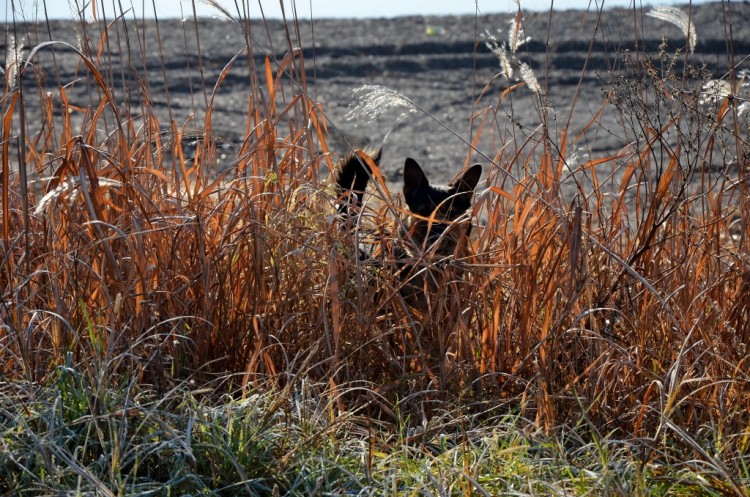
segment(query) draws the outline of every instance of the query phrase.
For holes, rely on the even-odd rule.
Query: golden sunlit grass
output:
[[[627,58],[621,78],[613,80],[597,115],[616,112],[631,146],[611,155],[579,159],[578,153],[597,118],[582,130],[554,130],[547,121],[542,90],[536,87],[540,123],[520,140],[510,140],[488,122],[503,119],[497,111],[476,114],[477,134],[497,133],[498,150],[485,151],[485,175],[475,198],[475,228],[465,257],[445,262],[424,256],[425,273],[441,280],[425,311],[410,308],[397,291],[402,285],[388,256],[376,266],[356,259],[357,237],[369,237],[390,251],[407,211],[376,170],[376,191],[361,212],[361,230],[343,230],[335,214],[336,191],[326,182],[335,158],[347,151],[328,150],[325,111],[308,94],[303,52],[290,45],[282,61],[266,55],[263,67],[253,67],[256,51],[243,20],[247,44],[223,70],[214,88],[244,63],[247,76],[246,136],[231,166],[218,171],[209,91],[202,140],[193,158],[182,146],[183,123],[160,121],[143,77],[123,70],[115,54],[140,51],[120,18],[106,26],[81,24],[81,46],[41,43],[24,54],[12,35],[2,99],[2,247],[0,273],[0,370],[3,391],[0,416],[0,484],[12,493],[43,494],[78,488],[107,495],[214,490],[222,494],[312,494],[344,488],[377,495],[421,488],[432,492],[489,494],[522,487],[526,493],[668,494],[673,491],[747,495],[750,428],[750,294],[747,126],[731,90],[705,103],[700,89],[708,80],[683,53]],[[53,51],[77,51],[77,80],[51,84],[45,63]],[[477,104],[501,107],[526,87],[511,82],[501,93],[488,85]],[[118,87],[138,88],[138,103],[124,102]],[[562,197],[562,184],[576,184],[576,198]],[[31,121],[28,111],[39,104],[42,122]],[[69,97],[84,88],[90,103]]]

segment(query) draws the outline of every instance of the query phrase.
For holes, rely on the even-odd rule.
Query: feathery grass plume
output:
[[[530,90],[538,95],[542,93],[542,90],[530,66],[528,66],[525,62],[521,62],[520,65],[519,71],[522,80],[526,83]]]
[[[40,216],[57,200],[68,194],[76,194],[81,184],[81,178],[78,176],[69,176],[57,186],[44,195],[37,205],[33,212],[34,216]],[[122,186],[122,183],[116,180],[101,177],[97,179],[100,187],[113,187],[117,188]]]
[[[707,81],[701,88],[701,94],[699,100],[699,105],[711,105],[723,102],[725,98],[734,97],[744,101],[750,100],[750,81],[748,81],[748,70],[744,69],[737,72],[736,78],[732,81],[724,79],[714,80]]]
[[[736,84],[739,89],[746,89],[750,88],[750,81],[748,80],[750,76],[750,71],[743,69],[737,72]]]
[[[519,47],[525,44],[531,40],[531,38],[525,36],[522,23],[520,23],[518,17],[514,17],[510,22],[510,26],[508,39],[508,43],[512,54],[516,54]]]
[[[408,113],[416,113],[417,109],[413,102],[403,95],[390,88],[378,85],[363,85],[363,86],[353,89],[352,92],[357,102],[349,111],[346,116],[346,120],[350,120],[360,119],[366,122],[372,122],[378,119],[382,115],[393,110],[400,112],[396,119],[397,122],[404,118]]]
[[[697,34],[694,25],[690,19],[688,14],[676,7],[666,6],[653,7],[653,9],[647,13],[648,16],[670,23],[680,28],[687,40],[689,51],[693,54],[697,43]]]
[[[493,34],[488,31],[480,35],[484,40],[487,47],[490,51],[498,57],[501,69],[501,74],[508,80],[513,77],[513,68],[511,64],[511,56],[508,47],[505,42],[499,42],[497,38]],[[501,29],[497,31],[501,34]]]
[[[226,8],[222,4],[216,0],[199,0],[199,3],[207,5],[212,8],[217,10],[221,15],[211,16],[215,18],[215,19],[226,20],[233,22],[238,25],[240,25],[239,20]]]
[[[10,33],[9,37],[9,41],[6,52],[6,62],[4,71],[7,84],[9,89],[15,88],[17,85],[18,72],[23,59],[22,54],[24,46],[23,43],[18,43],[14,35]]]
[[[698,105],[711,105],[719,103],[733,94],[731,84],[725,80],[711,80],[702,86],[702,90]]]
[[[565,160],[564,169],[565,172],[572,174],[580,168],[590,160],[590,154],[584,147],[574,146],[570,148],[570,152]]]
[[[514,17],[511,23],[507,42],[499,42],[497,38],[488,31],[481,35],[490,51],[498,57],[501,69],[501,74],[509,81],[514,78],[514,74],[518,73],[521,80],[524,81],[532,92],[539,95],[543,92],[530,66],[524,62],[517,59],[517,49],[529,41],[531,37],[526,37],[518,17]],[[503,32],[498,29],[498,34]]]
[[[737,113],[738,117],[742,118],[746,121],[750,118],[750,82],[748,76],[750,76],[750,71],[743,69],[738,72],[734,85],[734,95],[737,95],[742,102],[737,107]]]

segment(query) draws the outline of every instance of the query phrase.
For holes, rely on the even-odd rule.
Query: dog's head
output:
[[[447,231],[451,222],[456,220],[471,208],[474,190],[481,176],[481,164],[476,164],[470,167],[461,175],[448,185],[432,185],[422,169],[415,160],[408,158],[405,163],[404,170],[404,197],[409,208],[414,214],[431,220],[417,219],[412,224],[412,232],[418,243],[430,245]],[[455,235],[444,239],[437,248],[437,252],[446,255],[453,253],[457,240],[456,236],[467,236],[471,229],[470,225],[459,231],[453,230],[449,231]]]
[[[434,216],[434,222],[447,221],[453,221],[462,215],[471,207],[474,189],[478,183],[481,175],[481,164],[474,164],[460,176],[448,185],[432,185],[422,169],[415,160],[407,157],[404,168],[404,184],[403,191],[406,202],[411,211],[420,216],[428,218]]]

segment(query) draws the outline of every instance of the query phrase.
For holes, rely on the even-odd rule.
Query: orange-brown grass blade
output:
[[[2,186],[3,190],[2,195],[3,217],[3,234],[5,246],[9,248],[10,232],[9,186],[10,171],[9,160],[10,136],[14,109],[19,97],[18,91],[13,91],[10,95],[7,109],[3,117],[2,150]]]
[[[482,136],[485,127],[490,117],[490,112],[483,112],[482,115],[483,116],[479,124],[475,130],[473,126],[472,127],[474,134],[474,136],[471,142],[470,149],[473,150],[478,150],[479,145],[479,141]],[[468,153],[464,161],[464,168],[468,167],[471,160],[471,155]],[[472,125],[473,125],[475,119],[472,119]]]
[[[328,261],[328,266],[329,274],[328,283],[330,287],[332,335],[333,349],[333,361],[331,365],[331,369],[334,373],[332,380],[335,375],[335,372],[339,370],[341,358],[341,337],[342,333],[341,324],[341,317],[342,309],[339,295],[341,290],[339,277],[341,264],[338,262],[339,254],[334,247],[329,254]]]
[[[122,122],[118,105],[103,77],[98,67],[86,56],[78,49],[69,43],[59,41],[50,41],[41,43],[33,48],[29,54],[23,67],[24,73],[30,66],[31,62],[39,51],[58,45],[60,45],[75,52],[84,63],[90,72],[102,93],[114,116],[116,129],[119,133],[118,138],[123,144],[127,142],[122,126]]]
[[[321,104],[315,104],[314,102],[310,102],[310,113],[309,115],[312,123],[312,127],[315,129],[316,135],[320,144],[322,154],[329,167],[329,170],[333,170],[334,166],[328,146],[326,137],[328,132],[327,129],[326,119],[319,119],[319,113],[323,115]]]
[[[266,80],[267,88],[269,95],[268,101],[269,107],[269,116],[275,116],[276,96],[276,89],[273,71],[271,67],[271,61],[270,56],[266,55],[264,62]]]
[[[388,188],[379,166],[366,154],[362,151],[358,150],[357,153],[358,157],[366,163],[370,169],[373,177],[379,186],[378,191],[382,192],[384,193],[389,204],[393,204],[393,200],[391,196]]]
[[[562,175],[562,171],[564,170],[566,160],[565,158],[567,154],[568,136],[567,128],[562,130],[560,138],[560,144],[556,153],[560,154],[557,161],[557,166],[554,172],[555,176],[553,177],[553,181],[556,187],[559,187],[559,182]]]
[[[526,83],[522,81],[520,82],[510,86],[506,89],[501,92],[500,99],[501,102],[511,93],[514,91],[524,87]]]
[[[492,186],[488,189],[491,191],[498,194],[512,202],[514,202],[516,198],[506,191],[496,186]]]

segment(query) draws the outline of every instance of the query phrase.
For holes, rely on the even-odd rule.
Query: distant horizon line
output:
[[[579,1],[570,6],[570,0],[559,0],[555,2],[540,0],[533,0],[528,2],[521,1],[521,12],[535,12],[590,11],[624,9],[630,10],[634,8],[645,9],[659,5],[685,6],[712,3],[721,3],[721,0],[654,0],[645,2],[637,0],[618,0],[594,2],[587,8],[581,8]],[[517,10],[500,8],[486,9],[479,8],[474,12],[463,11],[433,12],[424,13],[398,12],[392,14],[352,16],[342,16],[330,15],[330,7],[320,7],[321,15],[305,10],[297,15],[297,20],[370,20],[418,17],[450,17],[496,15],[512,15]],[[153,3],[148,13],[135,11],[133,4],[124,10],[126,18],[172,20],[187,20],[193,18],[227,20],[220,10],[203,2],[192,3],[176,0],[180,6],[184,5],[190,8],[180,8],[177,14],[174,8],[167,12],[153,12]],[[21,0],[21,5],[16,8],[16,21],[32,22],[46,19],[50,20],[77,21],[82,17],[87,21],[92,21],[90,3],[86,7],[84,15],[72,12],[70,3],[54,2],[51,7],[45,2],[34,2],[33,15],[27,15],[31,8]],[[248,17],[252,20],[289,20],[294,18],[291,7],[287,10],[285,18],[275,10],[276,6],[265,10],[263,17],[257,12],[258,8]],[[105,15],[97,14],[97,20],[111,20],[122,15],[114,16],[109,9],[105,9]],[[13,20],[13,14],[10,10],[10,2],[6,2],[6,23]],[[236,18],[237,14],[233,6],[225,9]],[[540,2],[551,3],[554,8],[546,7],[540,9]],[[194,5],[196,8],[195,17],[192,9]],[[506,0],[514,5],[516,1]],[[456,2],[451,5],[455,6],[460,2]]]

